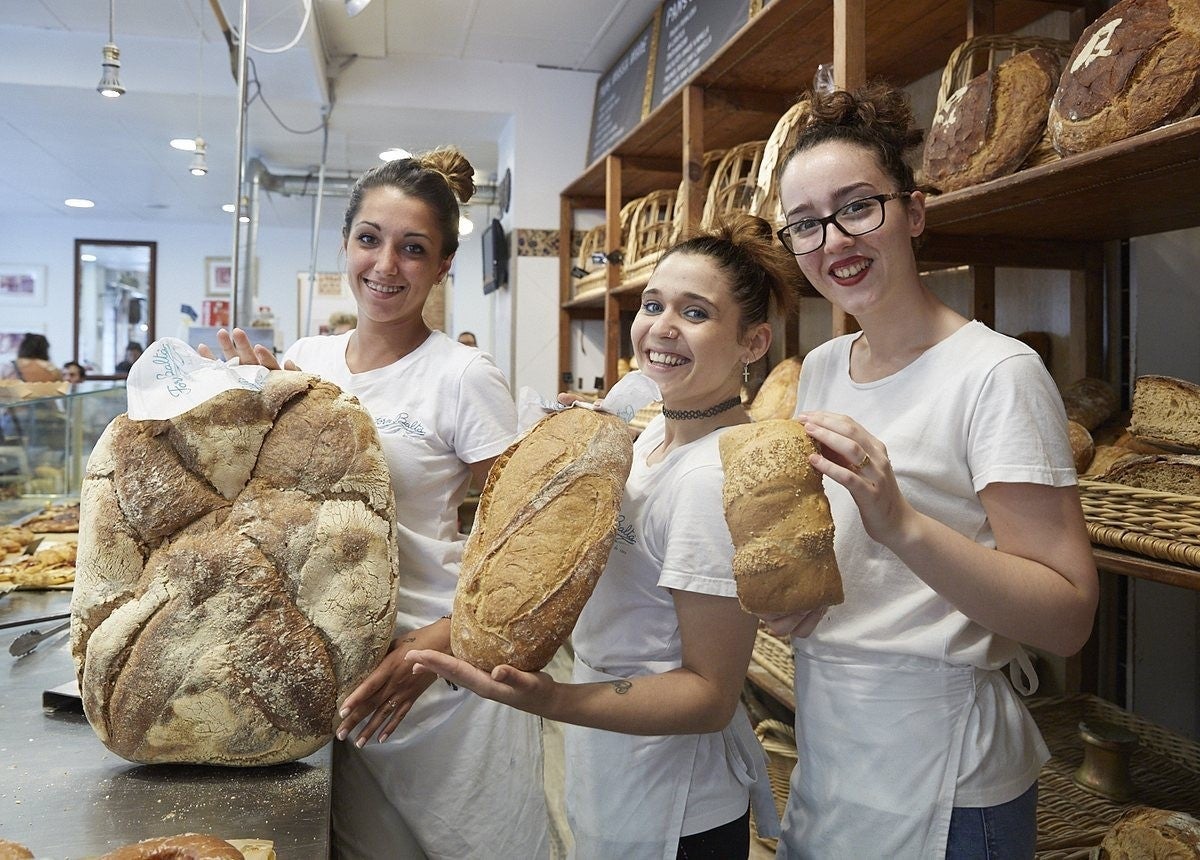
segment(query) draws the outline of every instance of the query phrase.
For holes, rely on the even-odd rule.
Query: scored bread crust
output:
[[[1200,385],[1181,379],[1160,375],[1142,375],[1135,380],[1129,431],[1137,440],[1165,449],[1182,453],[1200,453]]]
[[[1200,496],[1200,455],[1178,454],[1162,454],[1158,455],[1134,456],[1123,458],[1113,464],[1098,480],[1126,485],[1158,492],[1192,496]]]
[[[733,427],[720,435],[719,446],[724,472],[723,499],[726,519],[735,548],[733,568],[739,601],[748,612],[792,612],[839,604],[844,600],[841,578],[833,548],[834,525],[820,475],[809,465],[808,456],[817,450],[799,422],[779,419]]]
[[[283,371],[271,373],[262,392],[235,389],[169,421],[132,421],[122,414],[108,426],[89,459],[81,493],[81,524],[72,612],[71,642],[85,713],[101,741],[119,756],[138,762],[184,762],[246,766],[279,763],[308,755],[330,740],[339,702],[376,666],[391,639],[398,563],[395,511],[388,471],[371,418],[355,399],[311,374]]]
[[[496,459],[489,473],[463,557],[452,613],[451,644],[453,654],[486,671],[504,663],[529,672],[542,669],[569,636],[606,563],[613,542],[621,499],[632,462],[632,444],[625,424],[613,415],[574,407],[546,417]]]
[[[1200,102],[1200,2],[1196,0],[1122,0],[1098,17],[1081,35],[1064,69],[1049,111],[1048,123],[1055,149],[1062,155],[1084,152],[1192,115]]]

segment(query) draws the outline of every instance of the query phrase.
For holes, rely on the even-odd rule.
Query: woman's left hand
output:
[[[891,546],[902,537],[907,519],[915,513],[901,492],[892,469],[885,445],[850,417],[830,412],[815,411],[802,413],[796,416],[810,436],[818,445],[820,453],[810,456],[810,462],[815,470],[837,482],[849,491],[859,509],[866,531],[873,539],[886,546]]]
[[[336,730],[338,740],[345,740],[355,725],[367,720],[353,740],[360,749],[379,732],[379,742],[385,741],[411,709],[418,698],[436,679],[435,675],[414,674],[412,662],[406,658],[412,648],[449,649],[449,621],[444,618],[392,641],[388,652],[379,665],[343,702],[339,715],[343,718]]]

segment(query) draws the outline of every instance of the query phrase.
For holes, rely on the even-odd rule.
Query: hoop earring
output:
[[[744,365],[742,377],[744,382],[749,382],[750,377],[749,368],[749,363],[744,363]]]

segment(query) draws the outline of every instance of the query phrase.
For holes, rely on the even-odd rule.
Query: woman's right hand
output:
[[[226,361],[237,360],[240,365],[260,365],[271,370],[281,369],[277,359],[271,350],[262,344],[252,345],[244,330],[234,327],[231,333],[222,327],[218,332],[217,339]],[[215,357],[207,345],[201,344],[196,350],[203,358],[214,359]],[[284,364],[283,369],[296,370],[300,369],[295,363],[289,360]]]

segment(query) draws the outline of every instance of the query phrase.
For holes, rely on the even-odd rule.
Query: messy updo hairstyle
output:
[[[464,154],[457,147],[446,146],[412,157],[388,161],[363,173],[353,186],[347,206],[343,226],[343,240],[348,240],[352,226],[359,213],[366,192],[376,187],[391,187],[410,197],[420,200],[434,212],[442,235],[441,255],[443,259],[455,253],[459,244],[460,203],[466,203],[475,192],[474,169]]]
[[[760,218],[738,211],[720,219],[713,228],[696,233],[668,249],[661,257],[658,265],[673,254],[691,254],[711,258],[728,277],[733,296],[740,309],[739,332],[744,333],[750,326],[769,321],[772,311],[786,317],[792,313],[796,304],[799,273],[793,257],[774,239],[770,223]]]
[[[28,358],[49,361],[49,342],[46,336],[38,333],[26,333],[18,346],[18,358]]]
[[[885,83],[875,82],[853,91],[836,90],[828,93],[808,93],[803,97],[810,101],[810,118],[798,133],[794,146],[784,159],[776,176],[782,176],[787,164],[800,153],[830,141],[840,141],[858,145],[872,151],[883,171],[895,180],[899,191],[917,190],[913,170],[904,156],[921,144],[924,133],[915,123],[906,93]]]

